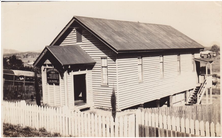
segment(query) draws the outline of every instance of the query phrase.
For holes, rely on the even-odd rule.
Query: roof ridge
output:
[[[135,23],[145,24],[154,25],[166,26],[170,26],[171,27],[170,25],[162,24],[154,23],[150,23],[137,21],[133,21],[123,20],[111,19],[101,18],[93,17],[79,16],[73,16],[73,17],[78,19],[81,18],[85,18],[96,19],[101,20],[114,21],[124,22]]]

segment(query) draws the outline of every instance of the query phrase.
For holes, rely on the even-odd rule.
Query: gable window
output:
[[[194,54],[192,54],[192,66],[193,68],[192,70],[194,73],[195,69],[195,65]]]
[[[181,60],[180,55],[177,55],[177,71],[180,75],[181,71]]]
[[[101,64],[102,62],[101,67],[102,68],[101,71],[102,81],[102,85],[107,85],[108,83],[108,72],[107,74],[108,70],[107,59],[107,57],[102,57],[101,60]]]
[[[143,78],[143,71],[142,67],[143,69],[142,57],[138,57],[138,78],[139,82],[142,82]]]
[[[164,62],[163,55],[161,55],[160,58],[160,73],[162,79],[164,75]]]
[[[80,29],[76,29],[76,42],[82,42],[82,30]]]

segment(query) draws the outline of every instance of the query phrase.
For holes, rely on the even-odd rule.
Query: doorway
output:
[[[81,74],[79,75],[74,75],[73,77],[74,81],[73,79],[74,83],[74,101],[75,105],[82,105],[86,103],[86,78],[85,80],[86,74]]]
[[[195,62],[196,66],[196,70],[198,83],[200,83],[199,77],[201,74],[200,62],[196,61]]]

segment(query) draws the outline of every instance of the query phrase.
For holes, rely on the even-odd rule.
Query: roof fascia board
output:
[[[191,50],[199,50],[204,48],[185,48],[183,49],[160,49],[146,50],[119,50],[118,54],[119,52],[119,54],[126,53],[142,53],[147,52],[148,53],[157,52],[161,52],[176,51]]]
[[[74,21],[74,16],[69,22],[62,30],[51,43],[50,46],[54,45],[58,40],[70,26]]]
[[[46,52],[47,47],[44,48],[44,49],[40,54],[33,64],[33,66],[36,66],[37,64],[40,60],[46,53],[47,51]]]

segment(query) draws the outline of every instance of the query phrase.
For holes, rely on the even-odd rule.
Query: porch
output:
[[[195,62],[196,62],[197,80],[197,84],[195,88],[191,91],[187,99],[188,99],[186,104],[190,105],[191,104],[201,104],[203,97],[205,96],[206,105],[207,104],[212,104],[212,74],[213,76],[212,69],[212,62],[215,60],[212,58],[194,58]]]
[[[95,62],[90,56],[77,45],[72,45],[68,46],[50,46],[46,47],[40,55],[40,58],[36,60],[35,66],[41,67],[42,76],[43,98],[43,103],[55,107],[61,107],[66,106],[72,110],[83,110],[93,106],[92,101],[92,78],[92,74],[91,72]]]

